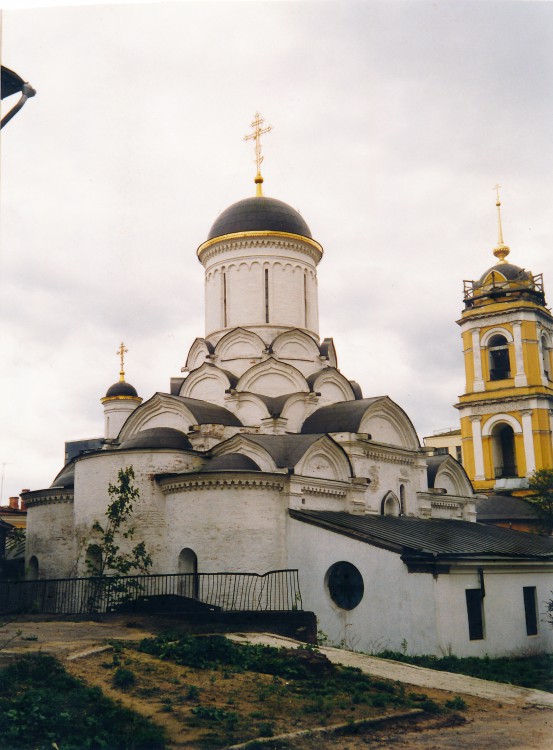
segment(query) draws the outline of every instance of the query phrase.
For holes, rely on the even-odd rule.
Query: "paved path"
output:
[[[433,688],[448,691],[452,693],[470,695],[499,702],[521,705],[553,708],[553,693],[493,682],[463,675],[438,671],[390,660],[382,659],[346,650],[328,647],[320,647],[319,650],[332,662],[346,666],[358,668],[372,675],[424,688]],[[269,634],[250,633],[243,636],[230,635],[233,640],[265,645],[295,647],[302,645],[299,641]]]

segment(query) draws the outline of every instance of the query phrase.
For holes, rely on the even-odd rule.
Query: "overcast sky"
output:
[[[297,207],[326,251],[319,268],[320,334],[334,339],[342,373],[360,383],[365,396],[387,394],[406,410],[421,436],[459,423],[454,405],[465,384],[458,320],[462,309],[462,280],[478,278],[495,261],[491,252],[497,240],[494,183],[502,184],[504,237],[511,248],[510,261],[545,276],[546,294],[553,295],[553,187],[553,4],[549,2],[384,2],[181,2],[3,10],[2,64],[18,72],[38,93],[1,133],[1,394],[0,464],[4,466],[3,502],[22,489],[48,487],[63,464],[64,441],[103,435],[102,395],[118,377],[117,347],[122,339],[128,347],[126,376],[144,399],[168,389],[170,376],[178,376],[193,338],[203,335],[203,270],[194,253],[219,213],[233,202],[254,194],[253,149],[242,140],[257,109],[274,128],[264,143],[265,193]],[[14,96],[2,102],[4,112],[18,100]]]

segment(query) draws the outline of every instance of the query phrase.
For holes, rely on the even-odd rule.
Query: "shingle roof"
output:
[[[321,511],[303,511],[289,510],[290,515],[297,520],[326,528],[332,531],[356,538],[360,541],[386,548],[408,557],[428,560],[491,557],[524,559],[533,558],[553,560],[553,537],[547,537],[464,521],[440,519],[425,519],[403,516],[354,515],[343,512]]]

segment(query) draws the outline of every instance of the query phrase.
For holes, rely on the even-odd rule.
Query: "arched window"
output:
[[[400,484],[399,490],[400,492],[400,496],[399,500],[400,504],[400,515],[403,515],[405,512],[405,486],[404,484]]]
[[[546,378],[550,379],[550,353],[546,336],[542,336],[541,339],[542,361],[543,367],[543,371]]]
[[[86,568],[86,574],[92,576],[99,575],[102,570],[102,553],[100,549],[97,545],[92,545],[88,547],[85,558]]]
[[[513,429],[510,425],[503,423],[499,423],[493,427],[491,434],[494,471],[495,478],[512,477],[517,477],[517,471],[515,445],[515,437]]]
[[[185,548],[180,551],[178,562],[178,573],[182,575],[182,579],[179,582],[179,595],[197,599],[199,595],[198,563],[197,556],[192,549]]]
[[[30,580],[38,580],[39,576],[39,565],[38,560],[36,556],[32,556],[29,561],[27,578]]]
[[[511,377],[509,350],[507,339],[502,334],[496,334],[490,338],[488,346],[490,379],[493,381],[506,379]]]
[[[390,491],[384,497],[382,501],[381,507],[381,511],[382,515],[395,516],[399,516],[401,512],[401,507],[400,502],[397,497],[394,493]]]

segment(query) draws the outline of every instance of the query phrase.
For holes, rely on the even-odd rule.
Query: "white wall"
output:
[[[227,473],[221,474],[214,473],[195,478],[189,488],[166,490],[166,545],[165,572],[177,572],[178,555],[184,547],[192,549],[198,557],[198,572],[253,572],[262,574],[272,570],[286,567],[285,523],[287,500],[283,492],[273,484],[283,484],[264,480],[260,483],[261,476]]]
[[[546,602],[552,597],[553,577],[552,572],[517,572],[516,567],[495,571],[484,566],[485,596],[483,600],[484,620],[484,639],[469,641],[465,589],[480,587],[477,571],[451,573],[439,577],[437,597],[441,630],[439,647],[446,654],[451,647],[457,656],[497,656],[549,651],[553,651],[553,628],[545,622]],[[534,636],[527,636],[526,632],[523,590],[527,586],[537,586],[538,634]]]
[[[484,575],[486,595],[484,599],[485,639],[470,641],[469,635],[465,588],[479,588],[478,571],[441,573],[436,578],[430,573],[410,573],[398,554],[289,518],[288,565],[299,569],[299,577],[304,609],[315,611],[320,628],[334,642],[355,650],[373,652],[386,648],[400,650],[406,646],[407,653],[443,655],[450,653],[460,656],[495,656],[553,651],[553,629],[545,621],[546,603],[551,597],[553,578],[551,572],[517,572],[515,567],[494,572],[485,569]],[[350,611],[342,610],[332,601],[325,584],[325,575],[331,565],[340,561],[349,562],[358,569],[364,580],[364,596],[358,606]],[[526,636],[523,586],[537,586],[538,635]]]

